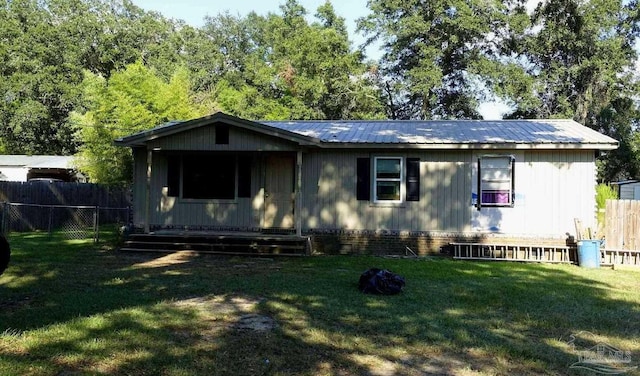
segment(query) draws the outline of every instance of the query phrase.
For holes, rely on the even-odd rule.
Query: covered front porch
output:
[[[136,196],[144,198],[142,209],[135,213],[136,227],[146,234],[168,231],[190,232],[211,231],[228,233],[291,234],[302,236],[300,194],[302,187],[302,150],[292,151],[169,151],[149,149],[145,151],[146,183],[143,192],[138,192]]]

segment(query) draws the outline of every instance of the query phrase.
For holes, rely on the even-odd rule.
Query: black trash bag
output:
[[[403,288],[405,285],[405,278],[386,269],[371,268],[361,274],[359,281],[359,290],[364,293],[388,295],[396,294],[402,292]]]
[[[9,244],[7,240],[4,236],[0,234],[0,274],[1,276],[6,269],[9,263],[10,259],[10,255],[11,253]]]

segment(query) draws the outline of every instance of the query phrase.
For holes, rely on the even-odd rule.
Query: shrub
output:
[[[597,217],[598,229],[600,234],[604,233],[604,230],[606,225],[605,220],[605,215],[606,201],[610,199],[617,199],[618,197],[617,191],[610,185],[601,183],[596,186],[596,195],[597,213]]]

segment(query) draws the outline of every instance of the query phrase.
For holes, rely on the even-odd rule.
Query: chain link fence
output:
[[[118,208],[94,206],[47,205],[1,202],[0,207],[0,225],[2,233],[7,234],[11,232],[22,232],[45,231],[49,233],[59,232],[69,239],[83,239],[92,238],[97,242],[100,236],[100,231],[119,228],[130,223],[131,207]]]

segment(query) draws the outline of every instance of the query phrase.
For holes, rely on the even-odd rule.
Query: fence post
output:
[[[49,209],[48,228],[49,237],[53,236],[52,235],[52,229],[53,223],[52,225],[53,215],[53,206],[50,206]]]
[[[94,242],[97,243],[99,242],[99,206],[95,206],[94,219]]]
[[[6,224],[5,226],[7,207],[7,203],[3,201],[2,203],[1,201],[2,209],[0,227],[0,233],[7,235],[6,230]]]

